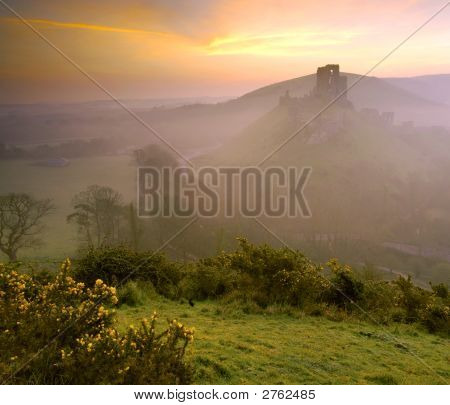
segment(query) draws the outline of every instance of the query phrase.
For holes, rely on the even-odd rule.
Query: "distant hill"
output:
[[[404,78],[388,78],[382,79],[389,83],[431,101],[446,104],[450,106],[450,74],[440,74],[436,75],[429,75]]]
[[[276,107],[280,96],[288,90],[294,96],[308,94],[315,86],[315,74],[305,76],[268,85],[232,100],[216,99],[138,100],[123,100],[127,105],[168,140],[181,150],[189,154],[218,145],[242,131],[253,122]],[[130,144],[135,145],[155,142],[156,138],[111,100],[65,105],[0,106],[0,142],[13,143],[30,143],[49,142],[66,138],[111,136],[126,137]],[[422,97],[408,79],[390,79],[386,80],[373,77],[366,77],[355,86],[348,94],[356,109],[367,108],[375,108],[381,111],[394,111],[396,122],[413,120],[417,125],[441,125],[450,126],[450,106],[442,103],[446,98],[432,98],[430,94],[436,95],[442,93],[444,79],[450,75],[442,75],[441,81],[427,79],[428,93]],[[356,74],[342,73],[348,77],[349,85],[360,77]]]

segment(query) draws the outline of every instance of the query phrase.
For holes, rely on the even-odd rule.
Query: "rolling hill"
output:
[[[168,140],[185,152],[217,145],[240,132],[253,122],[276,107],[279,97],[288,90],[293,96],[308,94],[315,86],[315,74],[305,76],[276,83],[258,89],[235,99],[207,104],[196,100],[158,101],[157,106],[152,101],[125,101],[142,119],[149,123]],[[47,105],[21,106],[0,106],[0,142],[13,143],[41,143],[62,139],[84,137],[119,136],[126,137],[132,145],[155,142],[155,137],[118,106],[110,101],[99,101],[94,103],[82,103],[63,106]],[[426,83],[430,90],[422,97],[416,85],[408,79],[381,79],[373,77],[366,77],[350,90],[348,96],[356,109],[375,108],[381,111],[393,111],[397,122],[412,120],[419,125],[450,125],[450,107],[442,103],[447,99],[443,96],[439,99],[425,96],[442,92],[441,82],[449,75],[445,75],[440,81],[427,79]],[[349,85],[359,78],[357,74],[344,73],[349,79]]]

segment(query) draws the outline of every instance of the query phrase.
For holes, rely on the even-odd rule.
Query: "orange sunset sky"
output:
[[[350,0],[331,1],[311,0],[162,0],[96,1],[0,0],[0,103],[63,102],[102,99],[107,97],[28,28],[1,3],[6,3],[116,96],[120,98],[147,98],[205,96],[234,96],[267,84],[316,72],[316,67],[328,63],[340,63],[342,71],[363,74],[447,2],[442,0],[400,0],[386,1]],[[450,72],[450,6],[372,73],[376,76],[409,76]]]

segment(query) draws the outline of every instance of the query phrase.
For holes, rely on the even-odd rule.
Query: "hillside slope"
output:
[[[450,105],[450,74],[439,74],[437,75],[428,75],[404,78],[401,77],[397,78],[388,78],[382,79],[389,83],[431,101]]]
[[[334,106],[282,147],[265,162],[266,166],[289,167],[312,167],[313,171],[305,191],[306,198],[312,210],[312,218],[265,218],[266,223],[274,231],[283,236],[296,246],[304,246],[308,238],[312,245],[327,249],[327,254],[353,258],[360,248],[356,249],[355,244],[359,241],[380,241],[393,240],[402,242],[446,245],[444,236],[450,226],[450,219],[445,203],[449,199],[447,169],[449,165],[450,136],[448,132],[435,132],[432,128],[407,130],[399,126],[388,126],[371,121],[357,110]],[[250,125],[243,131],[216,150],[196,159],[197,165],[230,166],[254,166],[285,142],[311,116],[321,110],[319,106],[301,107],[293,114],[289,107],[279,106]],[[342,115],[344,124],[337,117]]]
[[[448,340],[419,331],[412,325],[399,325],[383,328],[363,322],[342,321],[335,322],[319,317],[308,317],[292,310],[290,314],[277,313],[274,307],[274,313],[252,314],[248,315],[215,302],[198,302],[193,309],[184,304],[167,300],[155,294],[150,303],[134,308],[123,306],[118,312],[119,320],[122,327],[131,323],[138,325],[140,319],[147,316],[155,309],[161,318],[175,318],[190,327],[196,327],[193,347],[188,353],[188,359],[193,359],[196,369],[194,383],[201,384],[442,384],[449,376],[448,363],[446,363]],[[431,366],[432,370],[428,369],[418,358]]]

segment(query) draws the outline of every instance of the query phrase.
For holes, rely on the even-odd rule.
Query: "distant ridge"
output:
[[[437,74],[435,75],[426,75],[403,78],[405,77],[395,78],[385,78],[384,80],[411,93],[415,94],[432,101],[443,103],[450,105],[450,74]]]
[[[436,106],[441,103],[433,101],[398,86],[390,83],[390,79],[382,79],[370,76],[363,79],[349,91],[349,98],[355,103],[357,108],[382,106],[387,105],[397,105],[400,103],[410,106]],[[272,101],[276,100],[288,90],[292,96],[300,96],[308,93],[314,88],[316,77],[315,73],[310,75],[304,76],[272,84],[245,94],[238,99],[243,100],[249,100],[257,98],[261,99],[266,98]],[[349,86],[361,77],[360,75],[342,72],[341,75],[347,76],[349,80]]]
[[[180,99],[171,105],[167,105],[167,100],[129,100],[131,108],[137,111],[141,117],[181,150],[209,147],[219,144],[236,135],[264,115],[276,108],[280,98],[288,89],[293,98],[307,94],[315,87],[316,75],[310,74],[305,76],[270,84],[231,100],[219,100],[214,104],[212,99],[204,100],[196,100],[192,105],[192,99]],[[155,141],[154,137],[140,125],[128,114],[114,105],[111,101],[73,104],[57,106],[39,105],[14,107],[8,106],[0,106],[0,143],[37,143],[51,139],[92,137],[105,136],[128,137],[130,144],[143,144]],[[395,122],[412,121],[417,125],[431,125],[450,126],[450,104],[443,104],[450,96],[450,75],[437,75],[414,78],[384,79],[369,76],[362,80],[349,91],[348,97],[357,110],[364,108],[374,108],[380,111],[391,111],[395,113]],[[349,86],[361,76],[353,73],[340,73],[348,77]]]

